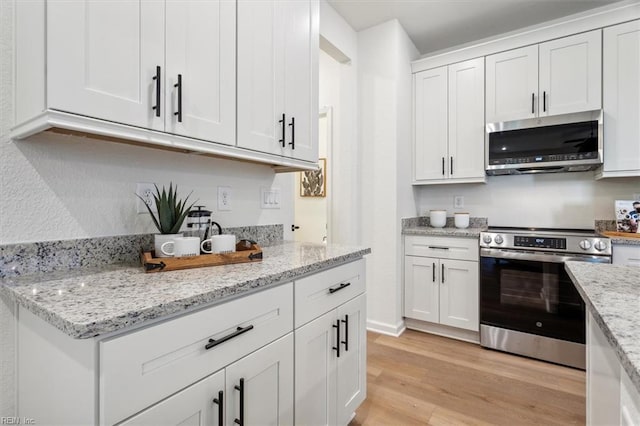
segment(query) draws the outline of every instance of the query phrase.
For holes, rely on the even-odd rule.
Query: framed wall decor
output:
[[[320,158],[318,163],[320,167],[318,170],[300,172],[300,197],[326,197],[326,170],[327,164],[326,158]]]

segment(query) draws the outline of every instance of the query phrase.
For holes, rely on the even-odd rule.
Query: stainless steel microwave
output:
[[[494,175],[582,171],[592,170],[600,166],[603,160],[603,118],[602,110],[568,114],[497,123],[486,124],[486,175]]]

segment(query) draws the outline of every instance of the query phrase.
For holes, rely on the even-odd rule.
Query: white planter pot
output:
[[[170,256],[163,254],[161,250],[161,247],[163,243],[170,241],[177,237],[183,237],[183,233],[179,233],[175,234],[154,234],[154,243],[155,257],[170,257]]]

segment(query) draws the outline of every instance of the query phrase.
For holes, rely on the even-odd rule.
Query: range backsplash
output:
[[[98,267],[111,264],[129,264],[139,262],[140,249],[150,250],[153,246],[153,234],[139,234],[108,237],[101,237],[81,239],[0,245],[0,278],[37,273],[44,273],[84,268]],[[252,239],[262,246],[267,246],[281,243],[283,239],[283,224],[224,228],[222,233],[235,235],[239,239]]]

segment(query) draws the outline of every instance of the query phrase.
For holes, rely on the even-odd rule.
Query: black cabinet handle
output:
[[[436,271],[435,273],[436,265],[434,261],[432,269],[432,282],[436,283]]]
[[[254,328],[253,324],[243,328],[241,327],[237,327],[236,331],[232,333],[217,340],[209,339],[208,343],[205,345],[205,349],[208,350],[218,345],[236,337],[240,335],[253,329]]]
[[[428,246],[429,249],[447,250],[449,250],[449,247],[432,246]]]
[[[444,177],[445,173],[445,157],[442,157],[442,174]]]
[[[244,422],[244,378],[240,378],[239,385],[235,385],[234,388],[239,391],[240,400],[239,401],[239,417],[234,419],[234,423],[239,424],[237,425],[243,426]]]
[[[295,117],[292,117],[291,119],[291,123],[289,123],[289,125],[291,128],[291,142],[289,142],[289,145],[291,145],[291,149],[295,149]]]
[[[349,340],[348,336],[349,320],[349,316],[347,315],[345,315],[345,319],[341,322],[345,324],[345,340],[341,342],[344,346],[345,351],[348,351],[348,340]]]
[[[329,288],[329,294],[332,294],[345,288],[351,285],[351,283],[342,283],[337,287]]]
[[[535,112],[535,93],[532,93],[532,98],[531,107],[532,105],[531,111],[533,115]]]
[[[156,74],[153,78],[156,84],[156,104],[152,108],[155,112],[156,117],[161,117],[161,67],[157,65],[156,70]]]
[[[444,285],[445,281],[445,267],[443,263],[441,266],[441,281]]]
[[[282,119],[277,122],[281,123],[281,129],[282,137],[279,141],[284,149],[285,145],[285,130],[286,122],[285,115],[283,112],[282,117]]]
[[[453,158],[451,155],[450,160],[450,175],[453,175],[454,174],[453,163]]]
[[[178,108],[177,112],[173,113],[178,117],[178,122],[182,122],[182,75],[178,73],[178,78],[177,83],[173,86],[177,88],[178,104]]]
[[[340,340],[341,342],[340,335],[340,320],[338,319],[334,325],[332,327],[336,329],[336,345],[331,349],[336,350],[338,359],[340,356]]]
[[[218,397],[213,399],[213,403],[217,404],[218,406],[218,426],[223,426],[224,424],[223,412],[224,405],[223,392],[222,390],[218,392]]]
[[[543,91],[543,112],[546,112],[546,91]]]
[[[291,231],[294,232],[295,230],[300,229],[300,227],[296,225],[292,224],[291,227]]]

